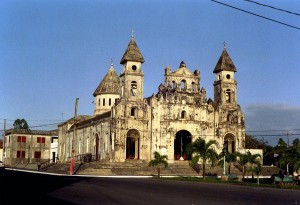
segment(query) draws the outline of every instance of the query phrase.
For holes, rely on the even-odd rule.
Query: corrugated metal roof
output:
[[[42,135],[56,135],[56,136],[58,135],[58,131],[57,129],[55,130],[38,130],[22,129],[8,129],[10,130],[6,130],[5,135],[14,134],[25,134]]]

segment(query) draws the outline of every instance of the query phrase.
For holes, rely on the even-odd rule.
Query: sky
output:
[[[31,129],[39,129],[48,130],[57,128],[57,124],[74,116],[75,102],[78,97],[78,115],[94,115],[93,93],[107,72],[112,61],[117,74],[120,74],[122,66],[120,62],[130,40],[133,30],[136,42],[145,60],[142,66],[145,78],[144,89],[144,97],[148,97],[157,92],[159,84],[164,82],[164,68],[169,65],[172,71],[177,70],[182,60],[190,70],[199,69],[201,77],[200,85],[206,89],[208,98],[213,98],[213,85],[215,78],[213,71],[226,43],[226,48],[237,69],[236,73],[238,102],[245,114],[246,133],[267,141],[272,145],[277,144],[279,137],[291,142],[300,136],[300,0],[260,0],[254,1],[274,7],[262,6],[254,2],[241,0],[176,0],[154,1],[132,0],[123,1],[109,0],[34,0],[0,0],[0,131],[4,131],[4,119],[6,119],[6,129],[12,128],[16,119],[26,119]]]

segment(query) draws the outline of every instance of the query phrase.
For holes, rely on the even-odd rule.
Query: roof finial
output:
[[[131,37],[134,38],[134,30],[132,30],[132,33]]]
[[[224,49],[226,49],[226,42],[224,41],[223,45],[224,43]]]
[[[111,66],[113,66],[113,58],[111,58]]]

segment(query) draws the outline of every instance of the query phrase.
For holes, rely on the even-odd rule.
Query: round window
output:
[[[226,76],[227,79],[230,79],[230,75],[228,73]]]
[[[136,65],[133,65],[132,67],[132,71],[133,69],[134,71],[137,69]]]

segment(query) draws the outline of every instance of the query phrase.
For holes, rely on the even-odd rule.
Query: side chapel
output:
[[[167,156],[170,163],[187,158],[185,154],[186,145],[199,137],[207,140],[214,139],[219,143],[215,148],[219,154],[222,150],[224,145],[227,146],[229,152],[244,150],[245,146],[245,117],[237,101],[237,82],[235,78],[236,68],[225,47],[213,71],[215,75],[214,88],[214,99],[207,98],[206,91],[200,84],[200,73],[197,69],[192,72],[182,60],[177,69],[173,71],[167,66],[164,71],[164,82],[158,86],[158,92],[149,97],[144,98],[144,74],[142,66],[145,61],[138,47],[133,35],[120,62],[123,68],[119,76],[112,64],[93,94],[94,98],[94,116],[76,116],[66,121],[58,126],[58,136],[59,141],[58,154],[61,161],[67,162],[69,157],[91,153],[98,160],[112,162],[125,162],[125,160],[141,160],[150,161],[153,157],[153,152],[156,151]]]

